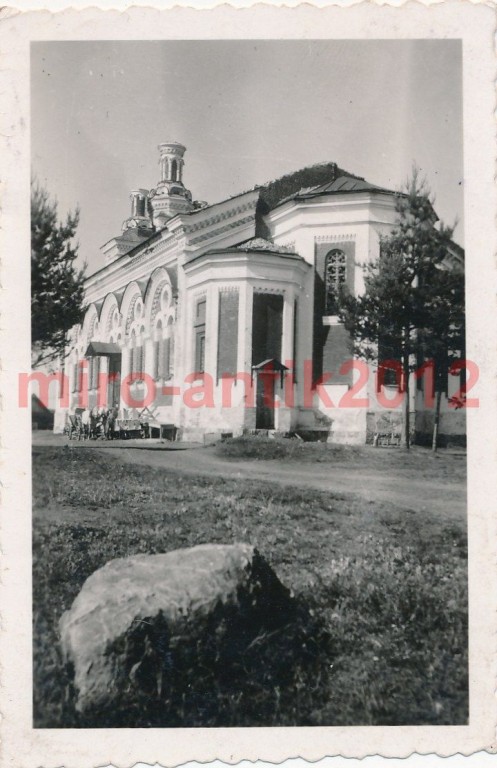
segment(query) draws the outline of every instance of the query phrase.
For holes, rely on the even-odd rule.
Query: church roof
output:
[[[148,239],[153,231],[147,229],[135,228],[128,229],[122,234],[116,237],[116,241],[117,240],[136,243],[143,242],[144,239]]]
[[[221,248],[215,248],[202,253],[195,255],[188,260],[186,264],[190,264],[199,259],[214,255],[226,255],[233,254],[237,251],[248,253],[265,252],[285,258],[304,261],[304,259],[291,247],[277,245],[266,239],[258,237],[240,244]]]
[[[334,194],[366,192],[375,192],[388,194],[392,195],[396,194],[394,191],[368,182],[363,178],[347,176],[340,176],[323,184],[305,188],[302,188],[279,201],[278,205],[284,204],[290,200],[296,199],[309,199],[319,196]]]
[[[333,192],[352,192],[371,191],[384,192],[390,194],[395,194],[394,191],[380,186],[371,184],[364,179],[345,177],[342,176],[330,183],[322,185],[314,190],[314,194]]]
[[[332,183],[338,178],[343,177],[364,181],[357,176],[341,168],[335,162],[327,162],[305,167],[293,172],[284,175],[259,187],[260,199],[259,213],[265,214],[279,205],[284,200],[291,197],[302,189],[307,188],[312,188]]]

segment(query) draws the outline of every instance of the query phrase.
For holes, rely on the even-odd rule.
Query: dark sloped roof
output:
[[[49,408],[43,402],[36,394],[32,393],[31,398],[32,414],[40,414],[49,415],[53,416],[53,410]]]
[[[84,355],[86,358],[98,356],[105,356],[120,355],[122,351],[118,344],[109,342],[104,342],[92,341],[88,346]]]
[[[301,189],[329,184],[342,177],[364,181],[359,177],[339,167],[336,163],[326,162],[307,167],[285,175],[260,187],[260,213],[265,214],[280,204],[282,200],[295,194]]]
[[[371,184],[365,180],[357,178],[355,179],[348,177],[342,176],[329,184],[325,184],[315,190],[316,194],[328,192],[349,192],[372,191],[385,192],[391,194],[395,194],[394,191],[386,188]]]
[[[386,188],[374,185],[361,178],[353,178],[349,176],[341,176],[323,184],[308,188],[303,188],[281,200],[277,205],[280,205],[293,199],[308,199],[319,196],[333,194],[353,193],[364,192],[376,192],[390,194],[395,194],[395,192]]]
[[[194,255],[185,262],[189,265],[196,261],[205,257],[209,257],[215,255],[231,255],[237,252],[254,253],[269,253],[274,256],[284,259],[304,261],[303,257],[296,253],[293,249],[279,246],[268,241],[264,241],[257,239],[236,245],[220,248],[216,248]]]

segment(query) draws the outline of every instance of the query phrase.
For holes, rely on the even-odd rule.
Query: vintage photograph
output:
[[[33,513],[33,726],[39,729],[256,726],[465,725],[469,722],[468,659],[466,417],[475,400],[478,366],[466,357],[462,73],[462,40],[184,40],[31,42],[31,220]]]

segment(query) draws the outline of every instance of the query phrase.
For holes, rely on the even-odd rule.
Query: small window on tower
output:
[[[338,314],[338,299],[341,288],[346,284],[347,274],[347,263],[346,255],[342,250],[334,249],[327,254],[325,261],[325,286],[326,296],[325,311],[327,315],[334,315]]]

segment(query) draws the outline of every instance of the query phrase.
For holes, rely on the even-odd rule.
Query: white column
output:
[[[191,360],[191,349],[193,334],[193,301],[190,293],[187,289],[186,277],[184,273],[183,269],[179,269],[178,280],[178,302],[176,306],[175,331],[174,352],[174,369],[173,378],[175,385],[183,387],[186,374],[192,371]],[[181,405],[181,397],[175,397],[174,402],[178,412],[182,410]]]
[[[246,372],[251,373],[252,341],[252,325],[253,303],[253,287],[245,281],[240,285],[239,301],[238,330],[237,372]]]
[[[103,356],[98,359],[100,360],[99,367],[97,384],[98,392],[98,400],[105,400],[105,407],[108,408],[112,405],[107,401],[108,385],[109,357]]]
[[[283,380],[279,375],[275,380],[275,392],[279,401],[279,406],[275,411],[275,429],[283,431],[288,431],[291,427],[291,409],[288,403],[285,403],[285,396],[286,390],[285,385],[287,376],[293,376],[293,346],[294,324],[294,300],[295,294],[293,286],[285,289],[283,310],[282,329],[281,362],[290,368],[288,374],[283,374]]]
[[[129,342],[122,347],[121,379],[120,403],[119,407],[122,413],[123,409],[130,411],[129,401],[125,402],[123,395],[129,393],[129,385],[124,387],[123,383],[130,372],[131,353],[129,343]]]
[[[205,371],[209,373],[213,378],[213,384],[216,380],[217,368],[218,334],[219,298],[219,292],[216,285],[210,285],[207,292],[206,317],[206,348]]]
[[[252,364],[252,329],[253,307],[253,286],[244,280],[240,285],[239,299],[238,332],[237,373],[243,373],[252,374],[251,366]],[[255,428],[255,408],[247,410],[244,407],[243,422],[242,427]],[[246,387],[243,401],[245,406],[249,405],[250,401],[247,397]],[[255,389],[256,383],[254,379],[252,382]],[[255,392],[253,392],[254,403],[255,405]]]
[[[286,365],[288,360],[292,360],[293,354],[294,342],[293,338],[294,334],[294,312],[295,292],[293,287],[285,290],[283,311],[282,334],[282,353],[281,362]]]

